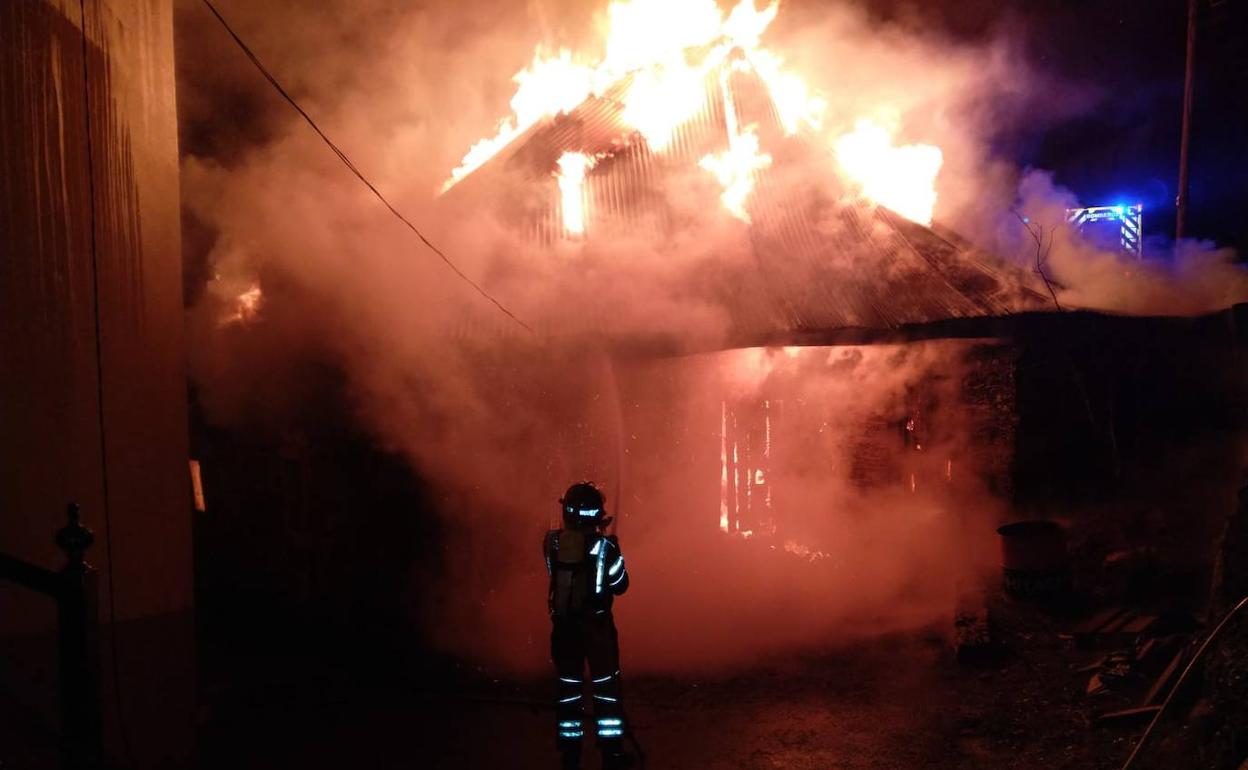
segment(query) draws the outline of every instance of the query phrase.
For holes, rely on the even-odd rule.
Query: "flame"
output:
[[[670,65],[685,61],[686,51],[711,44],[722,35],[722,13],[714,0],[618,0],[609,4],[607,15],[609,27],[604,68],[617,77],[658,65]]]
[[[590,96],[601,93],[600,75],[594,67],[575,62],[570,51],[561,48],[554,56],[547,56],[543,48],[539,46],[530,65],[512,76],[518,87],[509,104],[513,114],[499,121],[495,136],[479,140],[473,145],[442,186],[440,192],[445,192],[486,162],[539,120],[569,111]]]
[[[482,139],[473,144],[462,160],[460,165],[451,171],[451,176],[443,184],[439,191],[443,194],[464,178],[469,175],[495,155],[519,135],[521,131],[510,118],[500,122],[498,133],[495,137]]]
[[[662,153],[666,150],[676,129],[695,115],[705,99],[705,78],[712,69],[722,63],[733,50],[749,51],[757,48],[762,34],[778,13],[778,1],[759,12],[751,0],[741,0],[725,20],[714,0],[687,0],[680,2],[665,0],[634,0],[614,3],[610,6],[611,33],[608,45],[607,70],[624,74],[633,73],[633,80],[624,99],[623,120],[643,136],[651,150]],[[689,63],[690,54],[710,46],[709,50],[695,66]]]
[[[220,325],[225,326],[233,324],[247,324],[255,320],[259,315],[264,299],[261,287],[258,283],[251,283],[248,288],[233,297],[232,310],[233,311],[220,318]]]
[[[804,126],[817,131],[822,128],[827,102],[823,97],[813,93],[801,77],[783,69],[783,60],[777,55],[765,49],[751,51],[749,57],[750,64],[766,85],[774,103],[782,126],[787,135],[796,135]]]
[[[579,104],[592,93],[597,93],[597,74],[593,68],[573,61],[571,52],[562,48],[555,57],[545,58],[539,48],[530,67],[516,74],[513,79],[518,84],[518,88],[510,103],[518,124],[526,127],[545,117],[569,111]]]
[[[557,160],[558,170],[556,175],[561,196],[561,206],[564,231],[570,235],[579,236],[585,233],[585,199],[583,186],[586,173],[598,161],[595,157],[576,152],[566,152]]]
[[[731,44],[748,52],[759,48],[761,36],[778,14],[779,0],[775,0],[760,12],[754,7],[754,0],[742,0],[733,9],[721,26],[721,32]]]
[[[721,201],[729,213],[748,224],[751,220],[744,204],[752,189],[756,172],[768,167],[772,161],[770,155],[759,153],[759,140],[751,125],[742,130],[738,128],[735,106],[729,82],[730,71],[726,69],[721,72],[720,83],[729,143],[728,150],[723,153],[706,155],[699,161],[699,166],[713,174],[724,189],[721,195]]]
[[[706,155],[699,161],[699,166],[713,174],[724,188],[720,198],[725,208],[735,217],[748,224],[751,220],[744,204],[752,189],[756,172],[771,165],[772,160],[769,154],[760,154],[758,138],[751,127],[739,135],[731,139],[729,148],[726,152]]]
[[[829,103],[799,75],[786,68],[784,58],[764,45],[762,38],[779,13],[779,0],[758,8],[755,0],[739,0],[726,15],[714,0],[615,0],[607,5],[603,55],[599,58],[578,58],[564,48],[552,54],[539,45],[530,64],[512,78],[518,87],[510,103],[511,114],[498,122],[494,136],[475,142],[442,187],[443,193],[483,164],[540,120],[569,112],[586,99],[619,85],[622,122],[640,136],[652,152],[667,153],[678,128],[705,107],[707,79],[718,69],[728,131],[726,151],[703,156],[698,165],[713,174],[723,188],[722,203],[732,215],[748,223],[746,204],[759,172],[772,164],[753,126],[739,128],[727,81],[729,71],[752,71],[767,88],[784,134],[792,137],[804,131],[819,140]],[[830,139],[840,172],[860,189],[863,196],[914,221],[930,224],[935,199],[934,182],[943,160],[939,149],[929,145],[893,145],[894,126],[863,118],[850,133]],[[575,175],[560,158],[558,173],[567,232],[580,235],[585,229],[583,197],[570,191]]]
[[[795,73],[785,70],[783,57],[761,46],[761,36],[777,16],[779,8],[778,0],[760,12],[753,6],[753,0],[743,0],[733,9],[724,25],[725,33],[732,45],[742,52],[748,69],[757,73],[766,86],[778,113],[783,129],[787,135],[794,135],[804,126],[820,129],[828,101],[812,92],[803,79]]]
[[[877,204],[882,205],[909,219],[930,226],[936,199],[935,180],[944,159],[938,147],[923,144],[894,146],[892,129],[869,118],[857,120],[853,131],[838,138],[834,146],[837,162],[846,176],[860,187],[863,195]]]
[[[705,100],[704,70],[672,65],[655,67],[636,74],[624,99],[623,120],[641,134],[650,148],[657,153],[666,151],[677,128],[694,116]]]
[[[475,142],[440,189],[445,192],[497,154],[538,121],[570,111],[590,96],[600,96],[612,85],[631,75],[632,80],[622,98],[624,122],[641,134],[654,152],[665,152],[676,128],[695,114],[704,99],[703,78],[734,49],[758,52],[771,81],[782,82],[779,57],[760,53],[759,38],[778,13],[778,1],[759,11],[752,0],[740,0],[726,18],[714,0],[615,0],[607,8],[608,29],[603,60],[596,63],[578,62],[566,48],[552,55],[539,45],[529,66],[512,76],[518,88],[510,103],[512,114],[498,122],[494,136]],[[786,94],[794,90],[791,81],[780,87]],[[696,65],[690,63],[690,56],[703,53]]]

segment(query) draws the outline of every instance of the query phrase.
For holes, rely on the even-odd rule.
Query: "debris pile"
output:
[[[1124,708],[1100,709],[1093,723],[1102,726],[1133,726],[1153,718],[1192,653],[1193,634],[1199,626],[1187,613],[1173,612],[1154,614],[1114,605],[1097,613],[1076,627],[1071,635],[1076,649],[1102,651],[1097,659],[1078,670],[1091,675],[1086,686],[1086,693],[1092,697],[1104,696],[1112,702],[1134,701],[1134,705]]]

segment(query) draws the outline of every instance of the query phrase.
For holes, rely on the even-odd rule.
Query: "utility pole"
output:
[[[1187,0],[1187,25],[1186,58],[1178,185],[1176,200],[1176,241],[1184,237],[1189,191],[1189,155],[1194,79],[1194,62],[1196,35],[1197,0]]]

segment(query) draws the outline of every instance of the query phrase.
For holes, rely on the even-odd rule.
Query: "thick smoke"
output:
[[[456,445],[455,457],[477,457],[490,462],[489,473],[455,500],[456,557],[447,564],[445,603],[435,609],[437,641],[471,657],[518,669],[545,661],[544,568],[535,549],[542,527],[558,525],[554,496],[568,479],[594,478],[604,485],[634,581],[618,610],[631,670],[692,670],[747,663],[783,651],[933,624],[946,629],[958,589],[982,575],[992,558],[991,527],[1002,506],[985,492],[971,446],[976,423],[962,395],[964,342],[859,348],[756,348],[670,359],[597,362],[573,354],[581,384],[558,390],[561,377],[526,371],[549,396],[540,415],[503,420],[484,436],[494,447]],[[765,471],[774,499],[749,529],[729,536],[718,532],[726,481],[721,463],[721,427],[727,409],[736,412],[741,430],[766,431],[771,461]],[[765,401],[771,416],[765,428],[758,414]],[[490,494],[498,495],[486,510],[477,507]],[[481,601],[463,602],[465,589]],[[500,421],[503,403],[490,417]]]
[[[302,362],[325,361],[343,371],[359,419],[385,448],[403,453],[440,492],[448,558],[424,620],[438,642],[482,660],[521,668],[544,661],[544,574],[537,548],[563,487],[584,477],[605,483],[636,585],[619,610],[634,668],[739,663],[781,648],[946,619],[957,582],[982,568],[998,504],[982,490],[968,446],[974,428],[959,408],[960,346],[807,351],[799,356],[758,349],[657,361],[611,358],[591,342],[603,330],[714,343],[723,340],[732,319],[703,289],[751,260],[745,226],[720,210],[712,178],[695,168],[670,180],[664,190],[674,228],[645,228],[544,249],[518,231],[516,213],[550,181],[498,176],[437,202],[435,192],[469,144],[492,132],[536,43],[590,51],[600,44],[600,9],[581,4],[398,4],[385,0],[344,3],[220,3],[247,40],[362,171],[469,275],[540,332],[531,336],[460,281],[362,187],[304,124],[271,93],[196,1],[179,8],[180,99],[184,126],[183,198],[189,220],[204,236],[208,281],[191,292],[192,369],[209,419],[239,425],[271,418],[297,393]],[[898,121],[900,141],[939,144],[944,154],[936,216],[1030,268],[1030,244],[1012,209],[1060,217],[1061,194],[1012,168],[988,150],[992,136],[1057,87],[1029,69],[1006,39],[975,47],[871,21],[850,5],[818,10],[782,7],[773,45],[830,98],[826,133],[843,133],[863,114]],[[725,405],[762,399],[806,404],[819,430],[795,429],[777,447],[775,485],[788,491],[774,537],[719,537],[720,419]],[[1112,257],[1091,254],[1063,231],[1048,257],[1068,303],[1132,310]],[[1241,295],[1197,269],[1204,256],[1146,277],[1148,312],[1192,312]],[[923,450],[883,452],[887,483],[856,480],[853,460],[864,431],[904,421],[918,410],[942,426]],[[837,186],[825,158],[818,179],[777,177],[824,191]],[[1199,300],[1178,300],[1175,272],[1201,291]],[[1074,110],[1087,101],[1072,87],[1060,103]],[[238,303],[255,286],[254,308]]]
[[[1055,185],[1050,174],[1031,170],[1020,181],[1017,217],[1026,217],[1028,228],[1007,228],[1006,240],[1016,254],[1031,254],[1034,266],[1037,257],[1050,280],[1056,285],[1059,300],[1068,306],[1142,315],[1195,315],[1217,311],[1248,300],[1248,273],[1230,249],[1219,249],[1211,243],[1192,240],[1163,245],[1165,251],[1159,255],[1146,248],[1144,260],[1121,252],[1107,252],[1080,238],[1077,233],[1065,225],[1065,210],[1081,205],[1073,194]]]
[[[958,588],[981,574],[991,550],[984,537],[999,511],[984,491],[967,452],[974,424],[961,397],[963,344],[933,344],[860,348],[751,349],[721,353],[680,365],[683,392],[675,395],[673,427],[650,436],[651,457],[659,457],[665,442],[676,441],[667,451],[687,472],[673,474],[669,463],[630,462],[629,487],[641,490],[631,504],[639,511],[629,536],[638,566],[634,600],[621,612],[641,665],[698,668],[760,659],[778,651],[935,623],[945,629]],[[743,429],[753,413],[755,435],[769,445],[766,496],[757,526],[748,537],[710,538],[691,532],[690,522],[712,522],[722,511],[706,509],[708,477],[731,493],[731,481],[721,477],[719,458],[705,442],[708,431],[717,439],[724,414]],[[655,364],[642,375],[648,379],[674,365]],[[764,434],[758,416],[765,403],[769,417]],[[902,447],[900,437],[909,430],[911,440]]]

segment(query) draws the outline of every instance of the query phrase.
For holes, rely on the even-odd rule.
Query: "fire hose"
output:
[[[1232,618],[1248,604],[1248,596],[1245,596],[1227,613],[1204,641],[1200,645],[1152,719],[1123,766],[1121,770],[1129,770],[1140,753],[1170,704],[1210,645]]]

